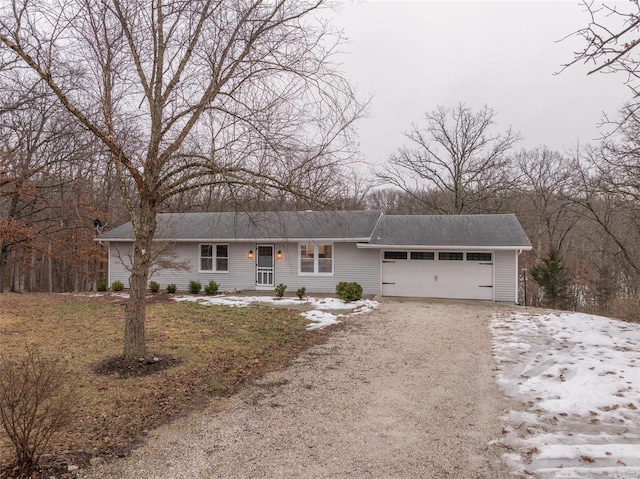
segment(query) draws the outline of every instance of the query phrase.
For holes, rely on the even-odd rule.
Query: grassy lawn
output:
[[[202,404],[205,400],[233,393],[246,380],[285,365],[305,347],[322,341],[327,333],[305,331],[308,322],[295,311],[268,307],[233,308],[221,306],[201,306],[193,303],[166,301],[166,295],[156,295],[147,308],[147,350],[161,359],[158,364],[172,366],[144,376],[134,377],[111,373],[106,360],[116,358],[121,354],[125,300],[114,296],[95,297],[55,294],[0,294],[0,356],[18,357],[24,354],[26,346],[38,347],[44,357],[60,359],[65,362],[78,383],[74,425],[55,440],[53,452],[72,451],[90,456],[123,454],[143,433],[177,414]],[[7,464],[10,452],[3,433],[0,429],[0,464]]]

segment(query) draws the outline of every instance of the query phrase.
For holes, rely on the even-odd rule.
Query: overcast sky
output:
[[[369,117],[359,124],[361,150],[365,159],[372,163],[379,163],[404,143],[403,132],[410,129],[412,122],[419,123],[424,114],[440,105],[452,107],[461,101],[476,110],[487,104],[498,112],[496,120],[499,129],[511,127],[522,134],[521,147],[547,146],[560,151],[593,141],[599,134],[597,126],[604,112],[615,115],[619,107],[630,94],[621,76],[599,74],[587,76],[587,67],[581,65],[554,76],[582,45],[578,38],[558,41],[586,24],[588,16],[578,1],[421,1],[347,1],[333,21],[343,29],[350,42],[345,48],[343,70],[361,95],[374,94]]]

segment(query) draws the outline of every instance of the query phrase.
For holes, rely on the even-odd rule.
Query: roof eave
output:
[[[386,249],[421,250],[467,250],[490,251],[503,251],[516,250],[525,251],[532,250],[532,245],[502,245],[498,246],[494,245],[485,245],[481,246],[475,245],[410,245],[385,244],[357,243],[357,248],[368,249]]]
[[[370,237],[357,237],[353,238],[349,237],[314,237],[308,238],[303,238],[154,238],[154,241],[165,242],[185,243],[220,242],[240,242],[244,243],[251,242],[296,242],[311,241],[318,242],[322,241],[339,242],[356,242],[356,243],[369,241]],[[133,242],[135,238],[108,238],[96,237],[93,241],[112,242]]]

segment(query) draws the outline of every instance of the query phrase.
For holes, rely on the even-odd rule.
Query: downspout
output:
[[[522,253],[522,249],[519,249],[515,251],[516,255],[515,260],[515,294],[515,304],[519,305],[519,255]]]
[[[383,251],[384,250],[380,249],[379,254],[379,295],[383,297],[383,273],[382,269],[383,269],[382,263]],[[369,238],[368,244],[370,244],[371,240],[375,233],[384,215],[382,211],[377,221]]]
[[[111,256],[111,242],[107,242],[108,248],[108,256],[107,269],[108,273],[107,280],[107,288],[109,288],[112,283],[111,278],[112,271]]]

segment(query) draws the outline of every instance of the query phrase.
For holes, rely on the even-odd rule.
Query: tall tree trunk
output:
[[[31,254],[31,258],[29,274],[29,291],[34,292],[36,288],[36,253],[35,249],[32,249]]]
[[[82,269],[83,267],[82,277],[81,288],[82,292],[90,290],[90,284],[91,284],[89,268],[89,260],[87,259],[83,261]]]
[[[0,293],[4,293],[5,266],[8,256],[8,250],[7,246],[0,240]]]
[[[146,353],[145,323],[146,315],[146,304],[145,299],[151,259],[152,242],[155,235],[156,225],[156,209],[143,201],[142,210],[139,216],[136,231],[136,238],[134,246],[134,255],[130,283],[130,296],[125,309],[125,325],[124,358],[129,360],[144,357]]]
[[[92,267],[91,282],[89,289],[91,291],[97,291],[97,284],[99,271],[101,264],[99,260],[94,260],[92,261],[93,269]]]
[[[51,240],[49,240],[48,245],[48,289],[49,293],[53,293],[53,276],[52,255],[52,244]]]
[[[24,280],[23,255],[21,254],[15,253],[14,258],[14,263],[12,283],[12,291],[16,293],[24,293]]]

